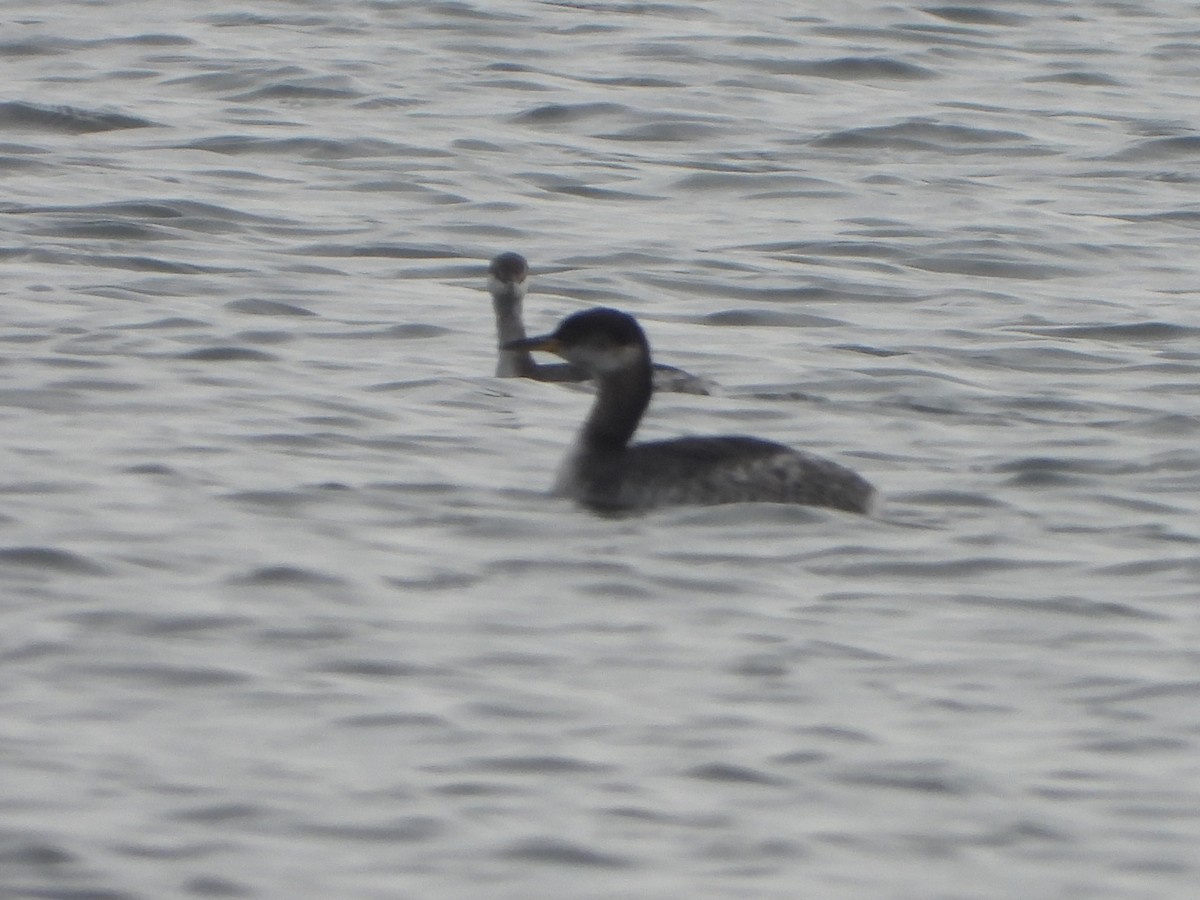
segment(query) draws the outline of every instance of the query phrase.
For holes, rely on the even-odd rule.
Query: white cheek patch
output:
[[[605,347],[585,346],[577,348],[570,356],[571,362],[589,371],[601,374],[622,370],[636,365],[641,357],[641,350],[637,345],[606,346]]]
[[[614,358],[619,360],[618,367],[623,368],[631,367],[641,360],[642,353],[641,349],[638,345],[629,344],[617,348],[615,353]]]
[[[592,346],[580,346],[571,349],[563,355],[570,362],[590,372],[596,372],[603,371],[604,355],[600,350]]]
[[[514,299],[519,300],[523,299],[525,292],[525,281],[511,283],[502,281],[493,275],[489,274],[487,284],[489,292],[494,296],[498,294],[503,295],[511,295]]]

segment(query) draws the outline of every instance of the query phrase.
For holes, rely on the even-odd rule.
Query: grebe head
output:
[[[523,300],[527,289],[526,281],[528,273],[528,264],[524,257],[514,252],[505,252],[494,257],[489,264],[488,275],[488,289],[497,305],[516,306]]]
[[[598,307],[573,314],[562,321],[552,334],[506,344],[503,349],[537,350],[554,353],[587,372],[593,378],[649,365],[649,346],[643,331],[633,317],[614,309]]]

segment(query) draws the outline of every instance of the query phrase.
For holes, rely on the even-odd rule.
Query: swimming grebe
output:
[[[875,491],[860,475],[836,463],[765,440],[743,436],[688,437],[629,445],[630,441],[649,402],[652,391],[650,350],[646,337],[634,318],[615,309],[595,308],[568,316],[551,335],[511,342],[505,349],[524,352],[537,349],[561,355],[570,365],[588,372],[598,383],[597,398],[561,471],[554,491],[598,510],[627,510],[679,504],[718,504],[740,502],[776,502],[824,506],[853,512],[868,513]]]
[[[525,339],[526,334],[523,322],[523,301],[527,292],[528,264],[524,257],[514,252],[504,252],[491,259],[488,271],[488,289],[492,297],[500,348],[496,372],[497,377],[525,377],[544,382],[580,382],[592,378],[587,372],[571,364],[537,364],[527,350],[509,349],[510,345]],[[710,392],[704,380],[672,366],[655,364],[653,368],[655,390],[706,395]]]

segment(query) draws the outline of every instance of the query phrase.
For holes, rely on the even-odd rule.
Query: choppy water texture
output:
[[[0,460],[0,895],[6,898],[800,898],[1193,898],[1200,875],[1200,350],[1200,34],[1197,3],[1014,3],[961,6],[854,3],[278,2],[150,3],[7,3],[0,110]],[[584,390],[493,378],[495,339],[482,278],[487,257],[509,248],[529,256],[536,276],[526,313],[534,329],[596,302],[623,307],[643,320],[660,359],[716,381],[719,397],[660,396],[643,434],[747,432],[801,446],[862,470],[888,497],[879,519],[773,506],[667,510],[640,518],[598,519],[543,494],[589,399]]]

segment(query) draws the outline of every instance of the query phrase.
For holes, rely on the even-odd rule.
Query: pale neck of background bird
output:
[[[526,334],[523,321],[521,296],[515,290],[505,294],[493,293],[493,306],[495,314],[499,346],[503,348],[505,344],[526,339]],[[496,373],[497,377],[515,377],[531,371],[534,367],[533,359],[527,350],[512,350],[500,349]]]

